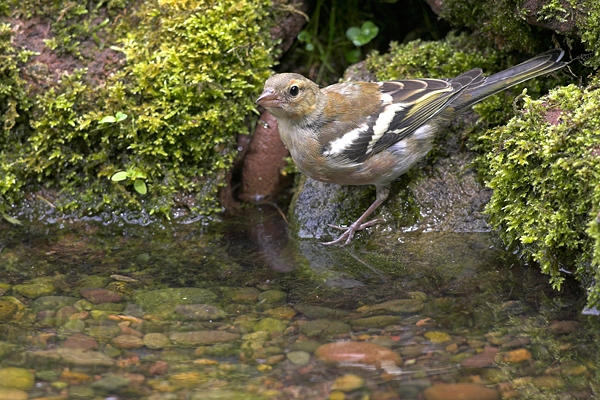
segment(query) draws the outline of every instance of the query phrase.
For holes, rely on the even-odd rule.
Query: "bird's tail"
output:
[[[522,63],[482,79],[481,82],[476,82],[465,89],[453,103],[456,110],[460,110],[470,106],[486,98],[505,89],[536,77],[553,72],[562,68],[568,64],[568,62],[560,61],[565,53],[562,49],[553,49],[536,56]]]

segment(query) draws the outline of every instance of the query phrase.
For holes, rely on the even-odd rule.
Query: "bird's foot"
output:
[[[339,244],[345,242],[340,246],[344,246],[349,244],[353,238],[356,231],[362,230],[366,228],[374,225],[382,221],[376,219],[363,223],[359,223],[358,224],[359,220],[347,227],[343,227],[335,225],[327,224],[332,228],[345,231],[344,233],[336,239],[332,241],[328,242],[321,242],[322,245],[332,245]]]

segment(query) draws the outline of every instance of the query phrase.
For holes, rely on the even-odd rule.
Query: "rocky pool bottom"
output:
[[[0,399],[144,399],[161,400],[355,399],[359,400],[434,399],[591,399],[600,397],[599,354],[599,317],[581,315],[585,296],[572,284],[561,293],[552,290],[535,267],[526,267],[504,252],[490,234],[408,233],[382,246],[356,244],[346,248],[325,248],[313,242],[289,241],[276,219],[231,222],[216,229],[193,224],[166,228],[89,224],[3,226],[0,235]]]

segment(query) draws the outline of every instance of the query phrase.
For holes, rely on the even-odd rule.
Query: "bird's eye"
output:
[[[289,89],[289,93],[293,96],[295,97],[296,96],[299,94],[299,90],[298,86],[294,85]]]

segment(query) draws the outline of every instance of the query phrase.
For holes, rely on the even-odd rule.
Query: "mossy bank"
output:
[[[0,30],[0,99],[2,130],[0,134],[0,212],[8,216],[26,199],[26,193],[35,193],[62,212],[80,216],[134,210],[171,217],[176,209],[187,209],[197,214],[208,215],[220,210],[216,195],[236,152],[235,138],[238,133],[248,133],[254,111],[253,99],[267,77],[274,62],[275,43],[270,39],[269,29],[273,24],[273,7],[269,1],[259,0],[210,2],[206,1],[152,1],[143,3],[123,1],[90,1],[84,4],[45,2],[41,5],[13,1],[0,9],[4,15]],[[43,43],[32,44],[27,30],[46,23],[50,33]],[[110,179],[117,171],[125,171],[128,179],[117,182]],[[134,189],[135,181],[141,181],[150,195],[143,195]],[[92,65],[103,57],[110,60],[97,71]]]

